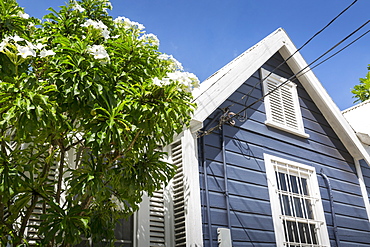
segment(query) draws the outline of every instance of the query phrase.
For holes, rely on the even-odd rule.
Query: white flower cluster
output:
[[[183,68],[182,64],[171,55],[163,54],[162,54],[158,56],[158,58],[164,60],[168,60],[172,62],[170,66],[170,69],[174,70],[178,70],[182,71],[183,69]]]
[[[84,24],[80,25],[83,27],[87,27],[92,26],[92,27],[101,31],[101,35],[106,39],[110,38],[110,31],[109,31],[107,26],[101,21],[96,21],[89,19],[87,20],[86,20]]]
[[[84,8],[80,5],[76,2],[78,1],[74,1],[72,5],[72,9],[74,10],[78,10],[80,12],[84,12],[85,10],[85,8]]]
[[[159,40],[156,35],[155,35],[151,33],[152,34],[145,34],[140,37],[139,40],[142,41],[147,44],[154,46],[159,46]]]
[[[92,45],[94,46],[89,46],[88,51],[89,54],[93,55],[95,59],[105,59],[110,60],[109,54],[107,52],[104,47],[105,46],[99,45]]]
[[[134,29],[141,30],[145,29],[144,25],[141,24],[137,22],[132,21],[128,18],[124,17],[117,17],[114,21],[114,22],[116,25],[121,24],[123,25],[125,29],[130,29],[130,28]]]
[[[131,29],[132,30],[137,31],[141,31],[140,33],[144,33],[146,32],[141,30],[143,30],[145,29],[144,25],[134,21],[131,21],[129,18],[120,16],[115,19],[114,20],[114,24],[115,22],[116,26],[120,26],[127,30]],[[159,46],[160,43],[159,40],[156,35],[149,33],[151,34],[144,34],[137,39],[145,44],[147,44],[153,46]]]
[[[17,16],[22,18],[27,19],[29,18],[29,15],[26,13],[21,12],[23,11],[19,11],[17,15]]]
[[[51,50],[47,50],[43,48],[47,45],[41,43],[37,43],[36,45],[26,40],[25,40],[17,35],[13,35],[15,36],[8,36],[4,38],[0,44],[0,52],[8,51],[6,47],[9,46],[14,45],[18,51],[17,55],[19,55],[23,58],[30,56],[36,57],[36,51],[40,51],[39,57],[44,57],[52,55],[55,55],[55,52]],[[19,45],[18,42],[23,42],[24,40],[26,45]]]
[[[158,86],[163,86],[168,85],[174,82],[177,82],[185,86],[186,91],[190,92],[191,91],[195,88],[199,87],[199,80],[196,75],[192,73],[179,71],[174,71],[176,72],[167,73],[167,76],[161,80],[157,78],[157,77],[153,79],[153,83]]]

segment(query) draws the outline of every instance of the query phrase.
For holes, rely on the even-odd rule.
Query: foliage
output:
[[[81,236],[90,237],[97,241],[103,238],[112,242],[114,238],[113,229],[117,219],[128,216],[137,210],[144,190],[151,194],[174,175],[174,167],[163,160],[165,153],[158,151],[158,147],[170,144],[174,135],[181,132],[190,120],[190,115],[194,109],[191,90],[199,82],[193,74],[182,71],[181,65],[171,56],[158,52],[159,41],[155,35],[145,33],[144,26],[123,17],[113,18],[106,13],[111,6],[108,0],[91,0],[71,1],[57,11],[51,8],[44,21],[29,17],[15,0],[0,1],[0,113],[0,237],[2,245],[28,245],[29,237],[26,233],[30,218],[37,205],[42,207],[41,225],[36,227],[39,246],[70,246],[81,242]]]
[[[353,98],[357,99],[353,102],[355,103],[358,102],[363,102],[369,99],[370,99],[370,66],[369,64],[368,70],[369,70],[365,78],[360,78],[360,84],[354,86],[354,87],[355,88],[350,91],[354,94]]]

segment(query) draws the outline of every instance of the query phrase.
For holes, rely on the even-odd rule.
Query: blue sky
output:
[[[155,33],[161,41],[160,51],[172,55],[181,62],[186,70],[195,74],[203,81],[234,58],[280,27],[284,28],[296,46],[299,47],[351,3],[353,0],[313,0],[307,1],[285,0],[139,0],[111,0],[114,9],[109,13],[114,17],[124,16],[145,25],[147,33]],[[359,81],[359,77],[365,77],[370,59],[370,33],[360,40],[333,58],[316,68],[314,72],[339,108],[343,110],[353,105],[353,99],[350,91]],[[309,63],[364,23],[369,20],[370,0],[359,0],[349,10],[301,51],[304,58]],[[18,0],[19,5],[25,8],[26,13],[39,18],[48,13],[46,9],[50,7],[57,8],[65,3],[65,0]],[[369,30],[369,23],[359,34]]]

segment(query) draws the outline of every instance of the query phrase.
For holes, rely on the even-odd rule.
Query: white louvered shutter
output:
[[[182,149],[181,140],[171,145],[171,150],[173,164],[177,166],[177,171],[174,177],[173,182],[173,210],[174,230],[174,234],[175,246],[178,247],[186,246],[186,235],[185,220],[184,197],[184,183],[183,162]]]
[[[272,92],[265,99],[266,116],[267,116],[266,124],[306,138],[309,137],[304,131],[304,128],[300,108],[296,85],[292,82],[285,79],[275,74],[271,74],[268,78],[263,81],[264,92],[265,96],[267,93]],[[262,78],[265,78],[271,73],[264,69],[261,69],[262,73]]]
[[[275,90],[269,97],[271,111],[271,115],[272,121],[282,124],[294,129],[298,130],[299,126],[298,125],[297,116],[296,112],[297,112],[296,106],[294,103],[293,90],[295,90],[293,83],[288,83]],[[267,82],[269,92],[272,91],[282,83],[276,80],[268,79]]]
[[[149,218],[150,226],[150,247],[165,246],[165,230],[164,207],[164,201],[163,194],[164,192],[162,188],[160,191],[154,192],[152,197],[150,197],[149,205],[150,207],[149,213],[150,219]]]

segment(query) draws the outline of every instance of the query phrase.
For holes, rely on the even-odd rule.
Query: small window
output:
[[[134,234],[133,229],[133,221],[134,215],[132,215],[127,219],[120,219],[117,223],[114,232],[116,240],[114,243],[114,246],[127,247],[133,247],[133,238]],[[88,246],[97,247],[102,247],[111,246],[107,241],[103,240],[97,243],[93,242],[90,241],[92,240],[83,240],[80,244],[73,246],[76,247],[90,247]]]
[[[268,78],[263,81],[263,87],[265,96],[268,92],[274,91],[265,98],[265,105],[267,118],[265,123],[269,126],[277,128],[300,136],[306,138],[310,136],[304,132],[304,128],[301,114],[300,109],[297,91],[296,84],[290,81],[286,82],[288,80],[275,74],[271,74]],[[270,74],[270,72],[264,69],[261,69],[261,78],[264,78]],[[286,83],[284,85],[280,86],[282,83]],[[273,91],[276,87],[277,89]]]
[[[330,246],[319,189],[315,169],[312,167],[280,158],[265,154],[264,156],[271,204],[275,235],[278,247],[287,246],[293,247],[304,246],[317,247]]]

